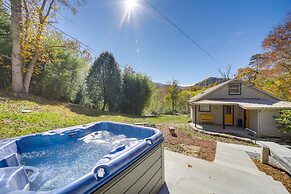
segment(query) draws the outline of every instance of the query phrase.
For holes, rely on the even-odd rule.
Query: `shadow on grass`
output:
[[[98,109],[87,108],[80,105],[75,104],[62,101],[58,101],[46,99],[38,96],[30,95],[32,94],[24,95],[15,95],[12,93],[8,91],[1,89],[0,90],[0,102],[8,100],[21,101],[25,100],[33,102],[40,105],[64,105],[68,107],[72,112],[88,116],[92,116],[96,117],[104,115],[113,116],[121,116],[126,117],[132,119],[137,119],[154,118],[158,118],[159,116],[160,115],[154,116],[147,116],[133,115],[121,113],[117,113],[106,111],[96,110]]]
[[[29,101],[42,105],[58,105],[63,104],[66,102],[50,100],[37,96],[31,95],[32,94],[24,95],[25,94],[20,95],[16,95],[11,92],[4,90],[0,89],[0,100],[4,101],[7,100],[21,101],[25,100]]]
[[[106,111],[103,111],[91,108],[87,108],[80,105],[69,103],[68,106],[72,112],[76,112],[75,113],[84,115],[89,116],[100,116],[104,115],[113,116],[121,116],[133,119],[139,119],[152,118],[156,118],[160,116],[146,116],[134,115],[122,113],[118,113]]]

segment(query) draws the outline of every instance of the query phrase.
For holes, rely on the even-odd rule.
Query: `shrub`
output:
[[[283,110],[281,111],[280,111],[279,115],[275,117],[275,120],[277,124],[278,129],[284,132],[284,133],[291,132],[291,110]]]

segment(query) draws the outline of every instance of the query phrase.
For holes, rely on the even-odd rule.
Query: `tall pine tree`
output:
[[[110,52],[104,52],[95,60],[87,78],[87,83],[88,91],[89,95],[94,107],[99,108],[101,107],[102,110],[117,111],[119,107],[120,96],[121,80],[121,72],[119,66],[114,57]]]

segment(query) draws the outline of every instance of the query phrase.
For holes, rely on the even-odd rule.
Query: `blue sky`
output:
[[[58,27],[98,51],[98,53],[92,53],[94,57],[107,50],[112,52],[121,65],[130,64],[136,71],[145,73],[151,77],[153,81],[164,83],[176,78],[181,85],[193,84],[210,76],[220,76],[218,69],[231,64],[234,72],[239,68],[247,65],[250,57],[254,54],[261,52],[261,43],[265,36],[277,25],[283,22],[287,12],[291,10],[291,0],[147,0],[169,18],[189,35],[201,46],[214,56],[220,63],[215,62],[206,55],[144,3],[143,0],[137,0],[138,4],[132,12],[130,18],[124,17],[126,9],[124,0],[86,0],[86,4],[78,8],[78,14],[73,16],[67,9],[62,12],[65,17],[58,16]]]

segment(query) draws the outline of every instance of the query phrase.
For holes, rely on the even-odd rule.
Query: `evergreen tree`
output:
[[[140,115],[141,115],[144,109],[149,102],[151,98],[153,91],[153,84],[148,76],[139,73],[135,73],[131,67],[127,65],[125,69],[124,70],[122,84],[122,112],[131,114]]]
[[[87,78],[87,84],[89,96],[95,108],[101,107],[102,111],[108,108],[109,111],[117,111],[119,108],[120,95],[121,81],[121,72],[118,64],[112,54],[108,52],[104,52],[96,59],[91,69]]]

